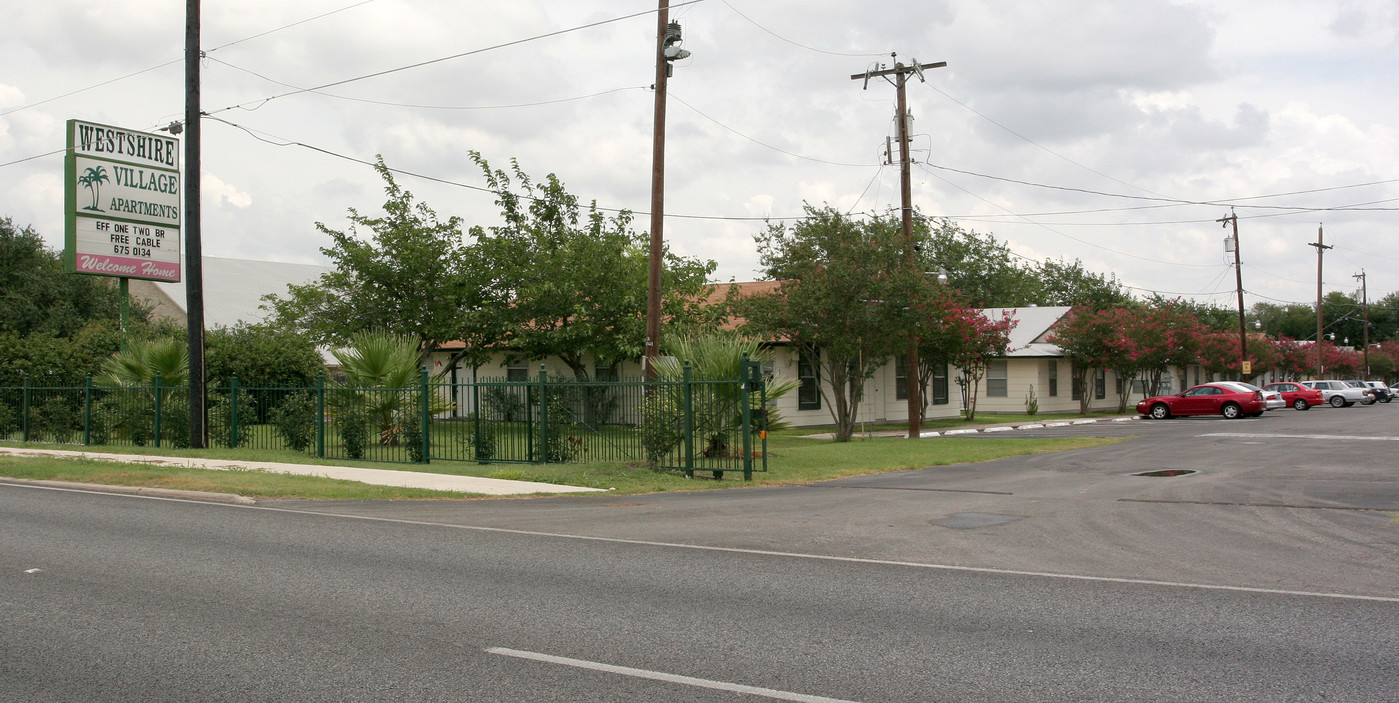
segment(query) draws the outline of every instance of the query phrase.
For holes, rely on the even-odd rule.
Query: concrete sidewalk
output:
[[[942,428],[938,430],[925,430],[920,433],[920,438],[930,438],[982,433],[992,433],[1083,425],[1102,423],[1118,423],[1138,420],[1141,416],[1133,414],[1129,416],[1106,416],[1089,418],[1046,420],[1027,420],[1007,423],[987,424],[968,424]],[[869,432],[861,432],[857,430],[854,436],[863,437],[907,437],[907,430],[884,430]],[[818,439],[832,439],[835,433],[820,433],[802,436],[805,438]]]
[[[489,495],[516,495],[558,493],[606,492],[600,489],[534,482],[420,472],[272,462],[142,455],[113,453],[0,447],[0,455],[63,458],[75,458],[218,470],[236,469],[323,477],[361,482],[376,485],[416,488]]]

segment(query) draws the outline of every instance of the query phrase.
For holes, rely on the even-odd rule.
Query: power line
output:
[[[251,104],[264,104],[277,99],[374,78],[496,50],[597,27],[617,22],[657,13],[660,10],[646,10],[626,15],[532,36],[438,58],[331,82],[308,88],[303,88],[257,100],[230,106],[213,111],[207,114],[215,114],[234,109],[239,109]],[[705,0],[686,0],[673,6],[681,7],[698,3]]]
[[[107,80],[81,89],[11,109],[0,113],[0,117],[75,95],[130,78],[174,64],[182,63],[184,59],[180,58],[119,77]],[[207,50],[205,54],[249,40],[261,37],[366,4],[375,0],[364,0],[362,2],[299,21],[241,39]]]
[[[824,50],[802,44],[782,36],[765,27],[733,7],[727,0],[721,0],[723,4],[736,14],[759,29],[782,41],[797,47],[818,53],[835,56],[852,57],[887,56],[891,52],[871,52],[847,53]]]
[[[429,105],[392,102],[334,94],[312,89],[308,89],[274,79],[261,73],[214,58],[209,56],[209,60],[235,70],[243,72],[277,85],[326,97],[349,101],[387,106],[429,110],[464,111],[510,109],[541,106],[578,101],[630,90],[649,90],[648,86],[636,86],[610,89],[585,95],[527,103],[500,105],[459,106]]]
[[[673,91],[669,91],[668,96],[703,117],[726,130],[753,143],[789,156],[818,163],[837,166],[866,168],[872,165],[868,163],[859,164],[836,162],[805,156],[776,147],[749,136],[715,119],[677,96]]]

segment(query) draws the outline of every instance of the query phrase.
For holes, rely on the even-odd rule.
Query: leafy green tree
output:
[[[371,218],[350,207],[351,228],[343,233],[316,222],[316,228],[332,239],[332,245],[321,249],[335,267],[314,283],[291,286],[287,297],[268,296],[276,325],[305,331],[313,340],[327,346],[344,344],[365,330],[384,330],[416,339],[423,354],[445,341],[466,340],[479,354],[494,337],[473,326],[487,302],[481,276],[486,268],[476,257],[476,250],[464,240],[459,217],[440,220],[435,211],[398,185],[381,156],[375,167],[385,182],[384,215]]]
[[[47,248],[41,236],[32,227],[16,228],[9,217],[0,220],[0,332],[13,332],[22,337],[35,333],[45,332],[61,338],[70,337],[95,320],[119,320],[120,296],[113,280],[108,277],[69,273],[65,270],[60,254]],[[148,311],[141,305],[132,305],[132,321],[138,323],[148,320]]]
[[[836,424],[835,441],[849,441],[853,433],[865,382],[889,358],[907,348],[911,328],[917,315],[916,304],[930,294],[928,276],[908,270],[900,223],[895,217],[878,217],[862,220],[853,219],[828,206],[806,206],[806,217],[793,225],[771,223],[755,237],[766,277],[781,282],[776,291],[752,296],[740,302],[739,308],[753,331],[767,339],[786,339],[818,350],[823,383],[819,389]]]
[[[478,152],[470,155],[481,168],[502,212],[503,225],[487,228],[473,227],[482,260],[491,262],[489,328],[504,332],[504,348],[511,357],[530,360],[555,357],[566,363],[578,380],[589,380],[591,366],[612,367],[624,360],[637,359],[644,355],[649,261],[649,236],[631,229],[631,214],[624,211],[607,218],[594,203],[584,209],[553,173],[541,183],[533,182],[513,159],[510,173],[493,169]],[[666,251],[664,262],[662,316],[672,328],[703,317],[701,306],[710,289],[706,280],[716,267],[715,262],[677,256]]]
[[[1118,281],[1114,273],[1106,276],[1085,270],[1081,262],[1077,259],[1070,263],[1062,259],[1046,259],[1033,266],[1034,278],[1038,285],[1038,297],[1034,302],[1040,305],[1085,307],[1097,310],[1132,306],[1135,302]]]
[[[206,376],[211,384],[226,386],[233,374],[237,374],[240,385],[255,387],[306,387],[314,385],[316,377],[324,367],[324,361],[310,337],[306,334],[278,328],[272,325],[241,323],[233,327],[218,327],[208,331],[205,337],[205,352]]]
[[[952,220],[942,219],[931,220],[916,214],[914,235],[919,249],[919,262],[923,271],[928,273],[945,272],[949,287],[959,292],[963,302],[974,307],[1017,307],[1039,302],[1045,297],[1035,271],[1020,264],[1008,246],[991,235],[963,229]],[[885,217],[900,222],[894,212]]]

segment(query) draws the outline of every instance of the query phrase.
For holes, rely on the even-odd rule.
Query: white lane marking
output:
[[[1081,581],[1290,596],[1297,596],[1393,603],[1399,603],[1399,596],[1376,596],[1197,583],[1121,577],[1107,577],[1066,573],[1046,572],[861,558],[840,556],[689,544],[570,534],[413,520],[375,516],[350,515],[279,507],[218,503],[178,498],[111,493],[93,490],[6,483],[0,479],[0,485],[37,490],[82,493],[123,498],[175,502],[202,506],[274,512],[395,524],[453,529],[482,532],[644,546],[802,559],[959,572],[1060,579]]]
[[[1399,437],[1389,436],[1354,436],[1307,434],[1244,433],[1210,433],[1196,436],[1201,437],[1257,438],[1274,439],[1306,439],[1329,440],[1363,440],[1386,441],[1399,441]]]
[[[500,647],[486,648],[487,653],[604,672],[640,678],[760,696],[780,700],[808,703],[856,703],[847,700],[782,691],[778,690],[640,669]]]

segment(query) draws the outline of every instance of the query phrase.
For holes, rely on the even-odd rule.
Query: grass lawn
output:
[[[697,472],[695,479],[686,479],[680,472],[654,471],[642,466],[617,462],[535,465],[500,465],[436,460],[427,465],[349,461],[318,461],[296,452],[218,449],[194,450],[111,448],[29,444],[19,446],[111,452],[348,466],[443,473],[615,489],[606,495],[795,484],[866,474],[990,460],[1011,456],[1095,447],[1115,443],[1118,439],[1075,437],[1042,439],[1018,438],[941,438],[912,441],[900,438],[871,438],[842,443],[806,438],[791,432],[773,433],[768,443],[769,472],[754,471],[752,483],[742,481],[742,471],[727,471],[721,481],[712,480],[707,472]],[[226,471],[163,467],[95,461],[0,456],[0,477],[50,480],[230,493],[256,498],[363,499],[460,498],[465,494],[381,486],[316,477],[286,475],[255,471]]]

